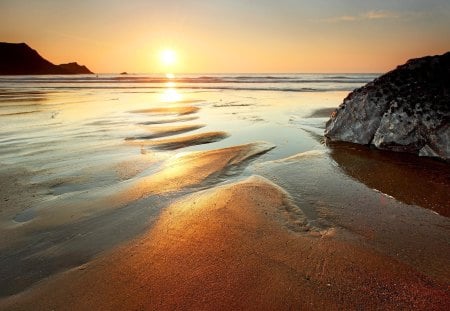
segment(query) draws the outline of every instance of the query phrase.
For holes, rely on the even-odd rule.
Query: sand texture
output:
[[[447,163],[342,143],[326,143],[322,133],[331,108],[347,94],[342,91],[313,91],[311,83],[302,86],[308,91],[294,92],[292,82],[250,83],[251,77],[243,77],[240,85],[227,81],[216,87],[207,77],[198,77],[209,83],[176,88],[180,81],[168,87],[134,83],[139,87],[126,89],[117,81],[94,90],[92,82],[40,83],[50,88],[55,84],[69,87],[46,92],[10,91],[0,97],[0,310],[450,310],[450,195],[450,167]],[[351,74],[331,89],[350,87]],[[20,81],[20,88],[30,82]]]
[[[62,309],[85,310],[187,309],[310,309],[382,309],[427,308],[431,310],[444,309],[449,306],[449,294],[445,284],[439,284],[398,261],[340,238],[340,229],[331,229],[315,234],[290,230],[284,225],[290,221],[289,213],[296,208],[286,193],[277,186],[263,178],[255,176],[240,182],[207,190],[184,198],[171,205],[161,216],[152,230],[111,254],[101,257],[89,264],[64,274],[30,292],[26,292],[7,301],[5,306],[13,310],[32,308],[36,310]]]

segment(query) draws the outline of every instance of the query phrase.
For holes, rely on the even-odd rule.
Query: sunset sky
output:
[[[168,70],[158,57],[163,49],[173,49],[177,55],[177,62],[171,66],[170,71],[191,73],[254,72],[384,72],[413,57],[442,53],[450,49],[450,0],[383,0],[373,1],[351,0],[276,0],[168,0],[160,1],[138,0],[93,0],[89,1],[41,0],[0,0],[0,42],[26,42],[44,57],[55,63],[74,61],[86,65],[93,71],[102,73],[129,72],[164,72]]]

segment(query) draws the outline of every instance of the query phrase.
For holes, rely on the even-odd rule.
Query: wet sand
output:
[[[391,196],[407,204],[421,206],[433,210],[446,217],[450,217],[450,211],[449,207],[450,197],[449,184],[450,186],[450,169],[448,164],[437,160],[422,158],[412,155],[371,149],[365,146],[342,143],[330,143],[331,152],[331,156],[347,174],[367,185],[369,187]]]
[[[63,196],[57,199],[32,206],[28,206],[22,210],[12,209],[10,217],[15,214],[14,221],[4,225],[0,231],[3,236],[9,238],[3,242],[7,245],[14,242],[18,237],[51,228],[57,228],[65,224],[74,223],[88,217],[121,208],[130,203],[143,198],[170,193],[179,192],[188,188],[204,187],[208,185],[208,180],[214,183],[238,173],[254,158],[274,148],[271,144],[260,142],[220,149],[197,152],[192,152],[179,156],[172,157],[164,161],[159,170],[151,174],[137,177],[93,192],[82,192],[67,196]]]
[[[145,130],[151,133],[147,134],[143,134],[138,136],[125,138],[125,140],[151,139],[181,134],[199,129],[206,125],[200,124],[192,124],[190,125],[168,126],[150,126],[152,127],[146,126]]]
[[[310,118],[329,118],[331,115],[336,109],[336,107],[331,107],[327,108],[317,109],[307,116],[305,117]]]
[[[414,309],[443,310],[450,305],[447,285],[432,280],[403,263],[347,240],[338,228],[313,233],[304,230],[302,221],[294,225],[300,230],[289,230],[293,218],[298,219],[299,210],[285,192],[267,180],[260,177],[252,177],[244,181],[200,192],[177,201],[164,212],[151,230],[127,245],[88,264],[65,273],[32,290],[3,301],[3,306],[11,310],[32,308],[36,310],[63,309],[80,310],[193,309],[360,309]]]
[[[69,128],[69,135],[82,138],[94,129],[100,132],[119,127],[102,146],[100,136],[91,144],[89,135],[85,159],[65,159],[48,163],[49,156],[42,157],[44,168],[19,171],[12,165],[0,172],[1,199],[8,203],[0,211],[0,233],[4,238],[0,246],[0,310],[67,310],[280,309],[324,310],[345,309],[387,309],[448,310],[450,306],[450,226],[448,222],[450,170],[446,163],[404,155],[379,152],[348,144],[324,145],[320,132],[329,110],[326,106],[292,119],[296,106],[277,106],[274,110],[261,99],[262,104],[254,104],[254,98],[243,99],[240,93],[225,106],[220,93],[212,95],[208,101],[192,98],[166,107],[146,108],[136,104],[122,114],[113,111],[113,117],[105,118],[103,109],[98,118],[82,124],[93,128]],[[31,154],[6,137],[4,141],[7,152]],[[117,150],[122,152],[111,158],[107,156]],[[202,106],[180,106],[202,102]],[[13,156],[3,158],[11,162]],[[184,123],[196,120],[200,123]]]
[[[2,167],[0,170],[0,186],[1,192],[0,200],[1,204],[0,215],[0,226],[3,227],[8,223],[7,219],[14,218],[18,212],[22,212],[28,209],[35,198],[43,196],[47,190],[45,188],[37,185],[25,186],[23,185],[29,183],[32,175],[25,170],[18,170],[15,168]],[[2,245],[4,241],[0,241],[0,246]],[[21,192],[16,190],[21,189]]]
[[[130,111],[133,113],[151,114],[168,115],[186,115],[191,114],[196,112],[200,109],[199,108],[194,106],[172,106],[168,107],[160,107],[145,109]]]
[[[165,150],[174,150],[182,148],[189,146],[206,144],[218,141],[228,137],[228,134],[224,132],[206,132],[197,134],[182,136],[176,138],[172,138],[153,140],[141,140],[128,140],[127,143],[142,146],[148,146],[156,149]]]
[[[179,117],[176,117],[162,118],[154,120],[142,122],[141,125],[146,125],[163,124],[172,123],[185,122],[192,121],[198,119],[198,117],[196,116],[183,116]]]

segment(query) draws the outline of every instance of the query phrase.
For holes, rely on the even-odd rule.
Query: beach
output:
[[[323,137],[325,122],[350,91],[372,80],[377,74],[299,74],[295,75],[194,75],[171,78],[156,76],[118,76],[110,75],[69,77],[43,76],[0,77],[0,237],[0,310],[94,310],[253,309],[282,310],[387,309],[448,310],[450,306],[450,168],[446,162],[343,143],[327,143]]]

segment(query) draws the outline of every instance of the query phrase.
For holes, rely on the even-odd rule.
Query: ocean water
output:
[[[115,75],[103,74],[101,75],[66,75],[60,76],[56,75],[24,76],[4,76],[0,77],[2,88],[57,89],[143,89],[158,89],[166,87],[167,82],[176,83],[176,87],[180,89],[219,90],[271,90],[301,92],[308,91],[312,92],[319,91],[349,91],[376,78],[380,74],[242,74],[182,75],[139,75],[135,74],[125,75]]]
[[[430,274],[442,274],[446,254],[444,229],[448,212],[450,173],[447,165],[410,156],[379,152],[363,147],[344,145],[327,145],[322,138],[325,123],[331,113],[351,91],[376,78],[378,74],[229,74],[225,75],[180,75],[174,76],[142,75],[0,76],[0,179],[1,183],[0,236],[0,297],[21,292],[42,279],[87,262],[99,254],[131,239],[148,229],[166,206],[187,194],[243,179],[251,175],[263,176],[283,188],[301,208],[312,229],[343,228],[357,237],[374,236],[370,246],[390,255],[396,254]],[[226,167],[210,172],[204,179],[198,178],[196,167],[171,165],[191,152],[207,152],[206,160],[215,150],[260,142],[265,147],[236,165],[232,162],[242,154],[228,160]],[[179,187],[169,174],[177,175],[187,186]],[[412,225],[421,223],[416,235],[408,237]],[[199,160],[195,163],[203,173],[205,164]],[[425,250],[419,255],[415,254],[418,248]],[[399,226],[398,217],[405,220]]]
[[[129,111],[154,107],[180,105],[201,107],[194,123],[201,123],[207,126],[201,130],[217,130],[229,132],[230,137],[218,145],[222,146],[251,140],[250,131],[260,139],[266,138],[278,145],[273,136],[282,136],[289,124],[294,124],[295,119],[306,115],[317,109],[337,106],[350,91],[374,79],[377,74],[308,74],[264,75],[183,75],[170,78],[154,75],[109,75],[45,76],[0,76],[0,146],[0,163],[23,165],[32,169],[40,169],[59,164],[78,166],[78,162],[94,156],[95,151],[123,144],[122,139],[140,134],[138,124],[161,118],[161,114],[153,115],[141,115],[129,113]],[[102,157],[108,157],[108,152],[100,152]],[[308,120],[314,126],[314,120]],[[283,123],[282,127],[276,126]]]

